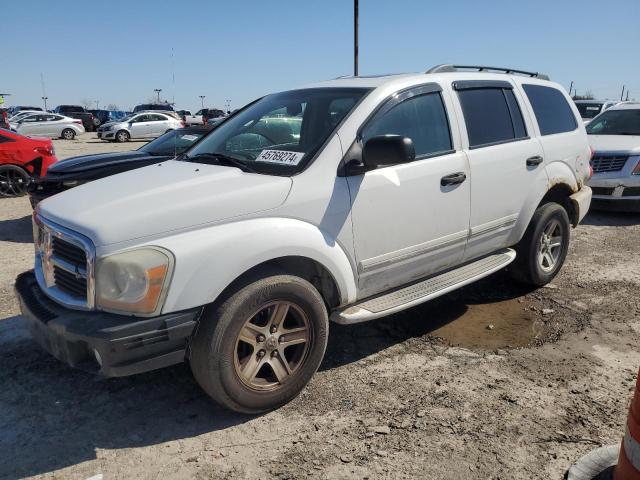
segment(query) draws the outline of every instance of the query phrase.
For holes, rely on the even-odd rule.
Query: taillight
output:
[[[83,124],[82,120],[78,119],[74,119],[72,123],[78,124],[82,125]]]
[[[591,155],[590,156],[590,160],[593,159],[594,156],[596,152],[594,148],[590,146]]]
[[[181,120],[181,127],[184,128],[186,127],[186,122],[183,120]]]
[[[591,179],[593,177],[594,173],[593,167],[592,167],[590,163],[589,166],[589,177],[587,178]]]

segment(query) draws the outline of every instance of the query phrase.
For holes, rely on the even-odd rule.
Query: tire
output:
[[[16,165],[5,164],[7,165],[0,165],[0,197],[17,197],[25,195],[31,182],[31,175],[24,169]]]
[[[72,140],[74,139],[76,134],[74,130],[69,128],[67,128],[63,130],[61,134],[61,137],[66,140]]]
[[[125,130],[121,130],[117,132],[115,136],[115,140],[120,143],[122,143],[126,142],[130,140],[130,134]]]
[[[541,206],[536,210],[522,239],[515,248],[517,254],[516,259],[509,269],[513,277],[520,282],[539,287],[549,283],[557,274],[565,261],[568,250],[570,238],[570,224],[567,212],[562,206],[556,203],[548,203]]]
[[[206,308],[191,343],[190,365],[195,378],[205,392],[221,405],[237,412],[255,414],[272,410],[287,403],[299,394],[319,367],[326,349],[328,333],[328,314],[323,300],[318,291],[307,281],[298,277],[274,272],[243,283],[222,299]],[[299,342],[286,347],[283,343]],[[297,333],[286,333],[295,328]]]
[[[93,125],[96,130],[102,123],[101,121],[98,117],[94,117],[93,120]]]

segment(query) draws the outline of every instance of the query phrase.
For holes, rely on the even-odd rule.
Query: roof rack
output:
[[[519,70],[510,68],[492,67],[488,66],[466,65],[440,64],[429,69],[424,73],[435,73],[456,72],[462,70],[476,70],[480,72],[499,72],[509,74],[518,74],[541,79],[544,80],[549,80],[548,75],[542,73]]]

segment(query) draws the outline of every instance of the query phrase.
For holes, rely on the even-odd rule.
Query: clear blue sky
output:
[[[4,47],[0,56],[0,92],[12,93],[6,104],[41,104],[43,73],[50,107],[63,103],[79,103],[82,99],[99,100],[101,106],[113,102],[125,110],[154,96],[153,88],[163,88],[162,97],[175,100],[177,108],[195,109],[201,104],[198,95],[206,95],[205,105],[223,107],[227,98],[234,109],[261,95],[352,72],[352,0],[293,1],[261,1],[257,0],[209,1],[182,0],[166,1],[6,0],[0,3],[0,23]],[[588,90],[603,98],[618,98],[623,83],[630,87],[631,95],[640,100],[640,0],[514,0],[496,1],[360,0],[360,74],[419,71],[440,63],[477,63],[543,71],[567,88],[573,79],[580,94]],[[175,69],[175,86],[171,77]]]

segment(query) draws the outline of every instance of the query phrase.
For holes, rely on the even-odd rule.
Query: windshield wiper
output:
[[[228,166],[233,166],[238,168],[245,172],[254,173],[258,173],[256,170],[249,166],[244,162],[238,159],[222,153],[215,153],[203,153],[197,154],[193,156],[185,156],[182,160],[193,161],[197,161],[198,159],[209,158],[215,160],[220,164],[225,164]]]

